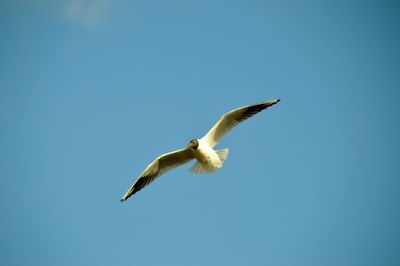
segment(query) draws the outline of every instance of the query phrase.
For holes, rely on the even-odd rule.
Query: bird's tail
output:
[[[216,150],[216,152],[220,160],[223,162],[228,158],[229,153],[229,149],[228,148],[224,148],[226,149]]]

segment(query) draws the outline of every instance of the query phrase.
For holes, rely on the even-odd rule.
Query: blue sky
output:
[[[399,103],[400,73],[399,5],[394,1],[157,1],[53,1],[1,1],[0,6],[0,147],[0,208],[0,265],[364,265],[400,265]],[[236,107],[280,97],[280,103],[240,125],[217,147],[230,147],[230,156],[223,169],[213,175],[194,175],[187,172],[188,165],[167,173],[122,205],[119,199],[149,162],[160,154],[185,146],[190,139],[202,136],[223,113]]]

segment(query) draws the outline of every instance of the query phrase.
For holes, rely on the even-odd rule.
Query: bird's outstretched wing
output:
[[[235,109],[223,115],[202,139],[206,141],[209,145],[209,146],[213,147],[219,143],[221,139],[237,125],[241,122],[251,117],[257,113],[279,102],[281,100],[277,99],[275,100],[267,101],[256,104]]]
[[[149,184],[158,177],[163,174],[172,169],[188,162],[194,158],[191,150],[187,148],[188,149],[183,149],[164,154],[158,157],[150,164],[146,168],[135,182],[121,198],[121,202],[125,201],[131,196]]]

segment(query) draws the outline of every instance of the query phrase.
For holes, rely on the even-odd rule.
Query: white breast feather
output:
[[[227,150],[222,152],[221,152],[220,156],[212,147],[210,147],[206,141],[200,139],[198,148],[194,151],[194,155],[197,160],[199,165],[196,165],[197,163],[190,169],[190,171],[195,173],[214,172],[220,168],[222,167],[223,163],[227,156]]]

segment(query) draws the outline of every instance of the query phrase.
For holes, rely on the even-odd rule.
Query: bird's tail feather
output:
[[[229,153],[229,149],[228,148],[224,148],[226,149],[216,150],[216,152],[222,162],[224,162],[228,157]]]

